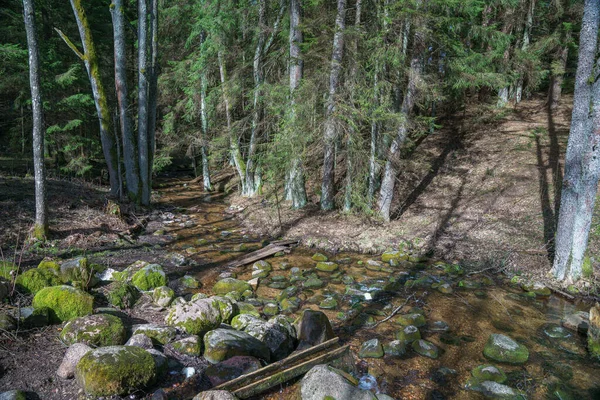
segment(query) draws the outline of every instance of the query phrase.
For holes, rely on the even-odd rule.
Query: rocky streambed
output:
[[[29,397],[54,398],[97,397],[110,398],[233,398],[230,394],[209,392],[213,387],[287,357],[291,354],[339,335],[342,344],[350,344],[351,354],[329,365],[316,365],[301,379],[291,381],[259,396],[263,398],[344,399],[476,399],[480,398],[583,399],[600,397],[600,367],[593,341],[587,341],[590,304],[566,302],[543,285],[479,273],[468,273],[460,264],[429,260],[414,253],[409,243],[379,255],[329,254],[305,248],[296,248],[238,268],[223,268],[225,262],[265,246],[267,242],[243,231],[219,197],[210,196],[189,187],[179,185],[163,188],[165,205],[176,203],[178,207],[155,212],[138,242],[148,244],[141,249],[168,248],[168,253],[159,259],[141,251],[139,261],[123,265],[110,264],[105,256],[46,261],[15,278],[18,289],[31,297],[31,306],[6,309],[0,316],[0,328],[19,339],[15,329],[28,330],[26,341],[48,344],[48,360],[40,360],[46,371],[33,376],[44,381],[27,385],[10,373],[19,361],[11,359],[10,348],[1,353],[0,391],[23,390]],[[10,264],[1,265],[5,280],[12,279]],[[19,391],[1,393],[0,398],[19,398]],[[9,287],[3,284],[0,294],[8,295]]]

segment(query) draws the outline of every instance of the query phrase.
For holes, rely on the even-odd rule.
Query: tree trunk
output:
[[[500,108],[506,107],[508,103],[510,90],[510,85],[508,84],[504,87],[500,88],[498,92],[498,96],[497,107]],[[508,35],[512,33],[513,27],[513,19],[514,9],[508,8],[505,14],[505,23],[502,29],[502,33]],[[510,56],[510,49],[511,45],[509,43],[504,52],[503,57],[503,63],[502,68],[506,70]]]
[[[590,79],[592,75],[597,47],[597,41],[599,18],[599,6],[596,0],[585,0],[583,20],[580,34],[578,64],[576,76],[572,117],[570,132],[565,160],[565,173],[563,179],[561,200],[555,242],[555,255],[552,271],[555,277],[560,280],[575,280],[579,278],[580,268],[575,262],[575,257],[581,253],[582,241],[582,228],[585,224],[579,213],[589,205],[581,204],[588,202],[588,194],[584,195],[584,189],[590,191],[583,179],[584,171],[584,153],[591,143],[589,112],[591,97],[591,88]]]
[[[392,143],[389,149],[380,190],[378,205],[379,215],[386,221],[390,221],[390,210],[393,197],[397,171],[396,167],[400,157],[400,152],[406,140],[410,123],[410,116],[418,94],[418,88],[421,80],[422,68],[422,60],[425,49],[423,34],[419,23],[415,23],[415,30],[412,56],[410,66],[408,73],[408,84],[405,93],[400,113],[402,117],[397,134]]]
[[[371,208],[375,193],[377,189],[378,183],[379,166],[377,162],[379,138],[379,125],[378,121],[374,119],[371,123],[370,151],[369,164],[369,173],[368,184],[367,201],[370,209]],[[376,72],[374,76],[373,89],[373,108],[379,107],[379,99],[380,95],[378,86],[379,84],[378,80],[377,65],[376,68]]]
[[[124,4],[123,0],[112,0],[110,7],[113,25],[114,47],[115,79],[115,83],[119,112],[119,117],[123,147],[123,156],[128,197],[132,201],[137,203],[141,200],[139,162],[137,152],[137,141],[132,128],[132,122],[129,107],[129,98],[127,82],[126,57],[126,38],[124,14]]]
[[[149,145],[150,147],[148,124],[149,117],[148,78],[148,13],[147,0],[138,0],[138,154],[140,174],[141,192],[140,204],[145,205],[149,205],[150,201],[150,184]]]
[[[156,137],[157,100],[158,94],[158,76],[160,72],[160,68],[158,62],[158,0],[150,0],[150,43],[149,47],[150,51],[150,62],[148,92],[148,172],[148,196],[152,187],[152,176]]]
[[[218,59],[223,98],[225,108],[227,128],[229,137],[230,155],[236,169],[240,178],[241,188],[241,193],[245,193],[245,167],[240,150],[237,138],[234,136],[232,124],[232,119],[229,100],[229,94],[227,88],[227,84],[225,60],[221,51],[218,51]]]
[[[335,185],[335,173],[334,169],[335,161],[335,142],[338,136],[338,122],[335,115],[337,98],[336,93],[338,89],[344,46],[344,37],[346,6],[346,0],[337,0],[337,7],[336,26],[334,35],[330,74],[329,85],[329,90],[326,108],[326,116],[324,138],[324,158],[322,183],[321,206],[321,210],[329,210],[334,207]]]
[[[295,92],[299,85],[303,74],[303,61],[301,57],[300,45],[303,40],[303,35],[299,26],[301,18],[301,5],[300,0],[290,0],[290,32],[289,36],[290,56],[289,66],[290,84],[290,111],[291,125],[294,130],[293,136],[299,135],[295,130],[297,122]],[[292,208],[303,208],[307,203],[307,199],[301,155],[301,151],[294,151],[286,179],[286,199],[292,201]]]
[[[213,191],[210,175],[209,161],[206,146],[208,134],[208,121],[206,100],[207,92],[207,79],[203,70],[201,77],[200,109],[201,115],[201,152],[202,162],[203,184],[205,191]]]
[[[254,196],[258,188],[255,185],[255,172],[254,160],[256,149],[257,136],[259,135],[259,128],[262,112],[262,108],[260,103],[261,99],[261,90],[264,78],[264,74],[262,62],[264,53],[264,48],[266,40],[266,34],[265,30],[266,22],[266,11],[267,7],[266,0],[258,0],[258,30],[258,38],[253,61],[254,96],[253,97],[253,111],[251,133],[248,150],[246,168],[246,182],[244,196]]]
[[[39,54],[35,20],[35,14],[33,0],[23,0],[24,14],[24,20],[27,39],[29,62],[29,74],[32,104],[33,122],[33,160],[35,187],[35,222],[33,230],[33,237],[39,240],[45,240],[48,234],[47,206],[46,201],[46,183],[44,157],[43,106],[41,92],[41,83],[39,67]]]
[[[552,72],[549,97],[548,100],[550,109],[553,110],[558,107],[561,99],[563,79],[567,64],[569,47],[568,45],[570,33],[567,33],[565,39],[566,41],[558,54],[558,56],[552,66]]]
[[[103,152],[107,166],[109,177],[111,195],[117,197],[120,191],[118,173],[118,159],[114,132],[111,131],[111,122],[110,111],[105,90],[101,78],[97,56],[91,30],[81,0],[70,0],[77,24],[83,49],[83,60],[89,77],[99,122],[101,141]]]
[[[533,26],[533,20],[535,5],[535,0],[530,0],[530,5],[527,14],[523,35],[522,47],[521,48],[524,52],[528,49],[530,42],[532,26]],[[522,97],[523,85],[523,77],[521,76],[518,81],[516,91],[515,97],[515,101],[517,104],[521,102]]]

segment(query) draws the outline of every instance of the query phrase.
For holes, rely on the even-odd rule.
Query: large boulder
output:
[[[166,286],[161,286],[154,289],[152,293],[152,298],[154,303],[161,307],[168,307],[171,303],[175,297],[175,293],[174,290]]]
[[[262,366],[260,362],[257,358],[248,356],[236,356],[223,361],[209,366],[204,373],[214,387],[234,379],[242,375],[253,372],[261,368]]]
[[[36,294],[40,290],[46,287],[62,285],[62,282],[56,271],[52,269],[35,268],[25,271],[25,272],[17,277],[16,282],[19,289],[26,293]]]
[[[35,296],[32,304],[35,309],[46,307],[49,309],[51,321],[56,322],[68,321],[75,318],[92,314],[93,310],[93,297],[89,294],[83,291],[70,286],[63,285],[44,288],[39,291]]]
[[[132,285],[127,282],[114,282],[110,284],[106,297],[111,305],[120,309],[125,309],[132,308],[138,299],[140,295],[139,291]]]
[[[302,400],[321,400],[325,399],[346,400],[376,400],[377,398],[373,393],[367,390],[362,390],[356,386],[344,377],[344,373],[326,365],[317,365],[310,370],[304,377],[301,382],[300,392]]]
[[[272,361],[278,361],[286,357],[293,352],[296,346],[296,338],[293,332],[289,327],[282,323],[277,319],[272,319],[268,321],[264,321],[259,319],[255,319],[245,326],[243,330],[263,343],[269,348]]]
[[[244,281],[232,278],[226,278],[217,282],[213,287],[213,292],[217,295],[224,295],[231,292],[235,292],[241,294],[248,290],[252,291],[252,288],[250,284]]]
[[[60,266],[60,275],[63,282],[69,283],[77,287],[84,289],[95,286],[100,281],[95,275],[99,266],[91,265],[85,257],[77,257],[77,258],[65,261]]]
[[[170,326],[166,326],[155,324],[142,324],[138,325],[134,325],[132,328],[132,335],[142,334],[152,339],[152,341],[158,344],[163,345],[168,343],[174,339],[177,333],[175,328]]]
[[[150,264],[143,267],[133,275],[131,279],[131,283],[138,289],[142,291],[147,291],[152,290],[158,287],[166,286],[168,282],[166,275],[163,269],[160,265],[156,264]]]
[[[197,301],[177,304],[170,309],[165,320],[167,325],[175,326],[182,329],[189,334],[202,335],[207,332],[218,327],[222,322],[221,312],[211,299],[201,299]]]
[[[83,356],[93,349],[91,347],[83,343],[75,343],[68,348],[58,369],[57,374],[60,378],[65,379],[69,379],[74,377],[76,368],[77,365]]]
[[[87,395],[95,397],[119,395],[124,395],[145,388],[153,382],[156,376],[156,366],[153,356],[147,351],[139,347],[127,346],[111,346],[94,349],[83,356],[77,365],[75,374],[77,381]]]
[[[251,356],[270,362],[270,350],[265,344],[249,334],[245,332],[228,329],[216,329],[207,333],[204,337],[204,346],[205,350],[204,357],[210,362],[215,364],[235,356]]]
[[[523,364],[528,360],[529,354],[528,349],[511,338],[505,335],[499,334],[491,334],[485,346],[483,353],[486,357],[495,361],[513,364]]]
[[[126,339],[126,330],[124,325],[120,318],[107,314],[98,314],[77,318],[68,322],[64,327],[60,335],[61,340],[66,344],[83,343],[96,347],[116,345],[120,345],[124,343]]]
[[[322,311],[305,310],[299,320],[297,330],[299,343],[298,348],[300,350],[308,348],[322,343],[334,337],[333,329],[327,316]]]

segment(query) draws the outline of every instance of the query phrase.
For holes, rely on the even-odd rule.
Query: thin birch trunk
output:
[[[150,174],[149,161],[149,149],[148,114],[149,105],[148,98],[148,21],[147,22],[148,13],[147,0],[138,0],[138,154],[140,174],[141,192],[140,204],[145,205],[149,205],[150,201],[149,172]]]
[[[210,175],[210,170],[208,157],[208,153],[206,148],[208,133],[208,121],[206,100],[208,83],[204,72],[202,72],[201,77],[200,109],[201,115],[201,153],[202,163],[203,183],[205,191],[213,191]]]
[[[132,128],[132,121],[129,109],[129,95],[127,82],[126,57],[126,33],[125,31],[124,4],[123,0],[112,0],[110,7],[113,25],[114,47],[115,79],[115,84],[118,103],[120,127],[121,131],[123,147],[123,158],[125,169],[125,173],[128,198],[132,201],[137,203],[141,200],[140,185],[139,161],[137,151],[137,141]]]
[[[33,159],[35,190],[35,222],[32,236],[39,240],[45,240],[48,234],[48,225],[46,195],[46,182],[44,158],[43,105],[41,91],[40,66],[38,44],[36,31],[35,14],[33,0],[23,0],[24,14],[24,21],[27,39],[29,68],[29,76],[31,93],[33,120]]]
[[[303,63],[300,46],[303,40],[303,35],[300,28],[301,14],[301,0],[290,0],[290,32],[289,36],[290,56],[289,66],[290,84],[290,117],[291,121],[290,125],[293,130],[292,141],[298,134],[295,130],[297,122],[295,93],[300,84],[303,73]],[[292,201],[292,208],[303,208],[307,203],[307,198],[304,177],[304,173],[301,156],[301,151],[298,150],[293,153],[286,179],[286,199]]]
[[[232,118],[229,100],[229,94],[227,88],[226,68],[224,58],[222,52],[218,51],[218,59],[223,98],[225,108],[227,128],[229,137],[230,156],[237,171],[240,178],[241,188],[241,192],[244,193],[246,184],[245,179],[245,167],[240,150],[237,138],[234,136],[232,124]]]
[[[523,34],[523,39],[522,43],[521,50],[525,52],[528,48],[530,43],[531,34],[533,23],[533,19],[535,7],[535,0],[530,0],[530,6],[527,13],[526,21]],[[521,102],[522,97],[523,85],[523,77],[521,76],[518,81],[516,91],[515,97],[515,101],[517,104]]]
[[[369,162],[369,174],[368,185],[367,200],[369,208],[371,208],[378,183],[379,166],[377,161],[379,138],[379,122],[374,118],[371,124],[370,151]],[[373,89],[373,108],[379,107],[379,99],[380,95],[378,86],[379,84],[378,79],[377,64],[375,67],[376,71],[374,76]]]
[[[505,87],[500,88],[498,92],[498,96],[497,107],[500,108],[506,107],[508,103],[510,90],[510,85],[507,84]],[[501,32],[507,35],[511,34],[513,27],[514,22],[512,21],[512,17],[514,13],[514,9],[510,8],[506,11],[505,20],[507,21],[504,25]],[[505,69],[508,64],[509,59],[510,55],[510,43],[504,52],[503,57],[503,68]]]
[[[148,181],[148,190],[150,194],[152,186],[152,176],[154,156],[155,152],[156,134],[157,105],[158,89],[158,77],[159,73],[158,54],[158,0],[150,0],[150,27],[149,31],[150,35],[150,43],[149,47],[150,51],[150,61],[148,91]]]
[[[550,109],[553,110],[559,106],[562,93],[562,86],[568,58],[569,47],[568,45],[570,32],[566,36],[566,43],[564,43],[552,68],[552,73],[549,96],[548,100]]]
[[[338,86],[344,47],[344,37],[346,6],[346,0],[337,0],[337,6],[336,27],[334,35],[330,74],[329,85],[329,90],[326,108],[326,116],[324,138],[324,158],[322,183],[321,206],[321,210],[329,210],[334,207],[335,185],[335,172],[334,168],[336,155],[335,152],[335,143],[339,133],[338,128],[339,122],[335,116]]]
[[[586,0],[580,34],[578,63],[576,76],[571,126],[565,161],[565,173],[563,179],[561,200],[555,242],[555,255],[552,271],[555,277],[560,280],[576,278],[570,274],[578,272],[572,270],[571,266],[573,259],[573,246],[581,246],[581,238],[574,238],[582,232],[574,229],[580,229],[583,224],[579,219],[576,224],[578,211],[581,207],[579,197],[583,192],[584,154],[589,144],[589,111],[592,91],[590,81],[594,66],[594,59],[597,49],[597,41],[599,18],[599,6],[596,0]]]

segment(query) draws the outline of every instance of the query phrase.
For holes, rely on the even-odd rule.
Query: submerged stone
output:
[[[556,339],[565,339],[572,336],[571,332],[567,329],[561,326],[554,324],[548,324],[543,327],[543,331],[545,335],[551,338]]]
[[[483,353],[486,357],[499,362],[514,364],[521,364],[527,361],[529,357],[529,351],[525,346],[518,343],[510,337],[500,334],[491,334],[485,346]]]
[[[380,358],[384,356],[384,350],[382,345],[378,339],[372,339],[363,343],[359,351],[359,358]]]
[[[434,359],[438,358],[438,348],[432,343],[423,339],[419,339],[412,342],[412,347],[415,352],[423,356]]]
[[[479,384],[470,387],[471,391],[472,390],[480,392],[486,397],[491,399],[504,400],[521,400],[526,398],[522,394],[515,390],[510,387],[500,383],[492,381],[484,381]]]
[[[215,284],[213,288],[213,292],[218,295],[224,295],[230,292],[234,291],[240,294],[247,290],[252,290],[250,284],[244,281],[232,278],[226,278],[219,281]]]
[[[397,332],[396,337],[397,340],[403,341],[407,343],[411,343],[417,340],[421,339],[421,335],[417,327],[413,326],[414,325],[409,325]]]
[[[487,364],[488,365],[480,365],[474,368],[471,373],[478,383],[484,381],[492,381],[500,383],[504,383],[507,378],[505,373],[499,368],[495,366]]]
[[[331,272],[335,271],[339,268],[338,264],[337,264],[333,262],[318,262],[316,266],[316,269],[320,271],[327,272]]]
[[[333,309],[337,308],[338,304],[338,303],[336,299],[332,297],[330,297],[323,299],[319,304],[319,308],[324,309]]]
[[[312,259],[313,260],[319,262],[326,262],[328,261],[328,257],[325,255],[321,253],[316,253],[311,257]]]

